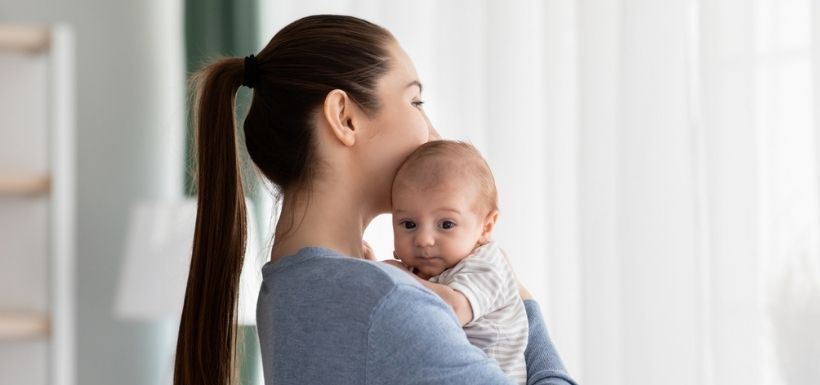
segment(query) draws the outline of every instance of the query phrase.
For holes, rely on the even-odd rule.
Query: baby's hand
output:
[[[402,270],[412,274],[409,267],[400,261],[398,260],[385,260],[381,262],[383,262],[397,267]]]
[[[366,260],[375,261],[377,260],[375,254],[370,246],[366,241],[362,240],[363,258]]]

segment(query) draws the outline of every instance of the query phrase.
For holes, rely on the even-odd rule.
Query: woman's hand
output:
[[[533,297],[531,293],[524,287],[520,280],[516,277],[516,280],[519,291],[519,294],[523,301],[524,300],[533,299]]]
[[[524,300],[533,299],[532,294],[524,286],[515,273],[514,269],[512,269],[512,265],[509,260],[509,258],[504,250],[502,248],[501,252],[506,262],[512,271],[518,287],[520,297]]]

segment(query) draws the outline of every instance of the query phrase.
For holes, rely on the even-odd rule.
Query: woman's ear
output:
[[[356,137],[355,136],[354,118],[358,111],[358,109],[356,105],[346,92],[338,89],[334,89],[327,94],[323,106],[323,114],[334,137],[341,143],[346,146],[351,146],[355,144]]]
[[[493,210],[486,216],[484,222],[481,235],[478,241],[482,244],[485,244],[490,241],[491,235],[498,218],[499,212],[498,210]]]

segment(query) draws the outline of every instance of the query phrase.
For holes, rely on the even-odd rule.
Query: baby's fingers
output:
[[[375,254],[370,246],[366,241],[362,240],[362,245],[363,255],[364,259],[372,261],[376,261],[376,257]]]

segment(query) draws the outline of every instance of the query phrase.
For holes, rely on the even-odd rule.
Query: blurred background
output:
[[[0,1],[0,384],[169,385],[195,207],[190,199],[186,77],[213,57],[255,54],[288,21],[313,13],[344,13],[366,18],[390,29],[414,61],[424,86],[425,110],[444,137],[471,141],[484,153],[496,176],[502,213],[495,236],[510,255],[520,277],[540,301],[551,334],[571,374],[582,384],[820,384],[820,151],[820,2],[808,0],[450,0],[446,1],[122,0]],[[253,226],[244,277],[241,322],[246,335],[242,384],[261,384],[253,322],[253,305],[276,206],[265,183],[254,179],[252,170],[247,173]],[[381,258],[391,256],[392,234],[385,215],[373,223],[365,236]]]

